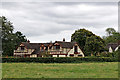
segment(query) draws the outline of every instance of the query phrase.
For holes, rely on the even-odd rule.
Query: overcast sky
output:
[[[19,31],[23,33],[31,42],[48,42],[53,41],[53,42],[57,40],[59,41],[63,39],[63,38],[67,39],[65,40],[70,42],[72,33],[74,33],[75,30],[84,28],[91,31],[95,34],[102,37],[106,35],[105,30],[106,28],[111,27],[116,29],[117,31],[118,29],[118,6],[117,2],[115,3],[101,3],[97,3],[88,2],[90,3],[72,2],[6,2],[2,3],[2,8],[0,8],[0,9],[2,12],[0,15],[6,16],[13,24],[15,29],[14,32]]]

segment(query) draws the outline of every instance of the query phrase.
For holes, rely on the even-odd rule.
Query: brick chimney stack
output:
[[[65,42],[65,38],[63,38],[64,43]]]
[[[29,42],[31,41],[27,40],[28,43],[31,43]]]

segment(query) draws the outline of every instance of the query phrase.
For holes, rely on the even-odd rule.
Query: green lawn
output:
[[[92,63],[88,62],[90,63],[59,63],[61,64],[57,63],[52,63],[48,64],[42,63],[3,63],[2,66],[2,77],[5,78],[118,78],[118,63],[116,62],[104,62],[96,63]]]

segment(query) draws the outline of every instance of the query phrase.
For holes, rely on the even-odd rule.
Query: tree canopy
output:
[[[107,28],[106,31],[108,35],[109,36],[116,32],[117,31],[113,28]]]
[[[80,45],[82,50],[83,50],[85,45],[86,39],[86,38],[91,36],[95,36],[96,35],[92,33],[92,32],[85,29],[79,29],[77,30],[73,33],[71,37],[71,41],[75,41]]]
[[[77,30],[73,33],[71,37],[71,41],[76,41],[80,46],[82,50],[85,54],[85,55],[89,55],[87,54],[91,51],[93,53],[102,51],[100,50],[103,49],[104,41],[102,38],[92,33],[92,32],[85,29],[79,29]],[[102,47],[102,48],[99,47],[103,46]]]
[[[111,43],[115,43],[119,41],[120,41],[120,33],[115,31],[116,30],[112,28],[113,30],[112,32],[111,30],[112,34],[111,32],[109,36],[104,36],[103,39],[104,39],[106,44]],[[106,30],[111,29],[111,28],[107,28]]]
[[[18,31],[14,33],[13,32],[14,28],[11,22],[7,20],[7,18],[3,16],[1,17],[0,18],[1,22],[2,20],[2,36],[1,34],[2,41],[2,45],[3,55],[13,56],[11,55],[13,55],[13,51],[16,47],[17,46],[22,42],[26,42],[27,40],[25,36],[26,35],[24,35],[19,31]]]
[[[104,44],[102,40],[99,40],[101,39],[97,36],[90,36],[92,37],[87,37],[85,47],[84,47],[86,55],[93,55],[97,56],[98,53],[104,51]]]

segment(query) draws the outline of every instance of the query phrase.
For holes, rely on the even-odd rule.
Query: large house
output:
[[[109,43],[106,47],[109,51],[111,53],[118,50],[118,47],[120,47],[120,41],[116,42],[118,43]]]
[[[56,41],[53,43],[30,43],[30,41],[26,42],[22,42],[16,49],[15,51],[14,49],[14,56],[17,57],[42,57],[46,56],[53,57],[84,57],[84,55],[81,49],[80,50],[80,46],[75,42],[65,42],[65,39],[62,40],[64,41]]]

